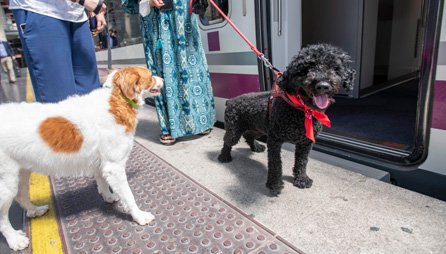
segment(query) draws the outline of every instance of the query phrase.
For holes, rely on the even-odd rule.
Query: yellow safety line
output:
[[[26,91],[26,101],[29,102],[34,102],[33,88],[32,87],[29,73],[27,71]]]
[[[30,179],[30,199],[36,206],[49,205],[49,209],[47,213],[40,217],[31,219],[31,226],[30,230],[32,253],[41,254],[63,254],[62,244],[62,240],[59,233],[59,229],[54,207],[51,196],[51,190],[49,177],[35,173],[32,173]]]
[[[49,205],[49,209],[47,213],[40,217],[31,219],[30,233],[32,253],[41,254],[63,254],[62,244],[62,240],[59,233],[59,229],[55,211],[51,196],[51,189],[49,177],[35,173],[32,173],[30,177],[29,188],[30,198],[31,202],[37,206]],[[26,92],[26,102],[34,102],[34,97],[29,74],[27,75]]]

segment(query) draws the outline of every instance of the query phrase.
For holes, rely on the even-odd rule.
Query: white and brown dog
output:
[[[22,231],[13,229],[8,218],[8,211],[14,198],[27,213],[28,217],[40,216],[47,212],[48,205],[37,207],[29,201],[29,179],[31,171],[47,175],[59,176],[72,175],[94,175],[98,186],[98,190],[106,202],[113,202],[120,199],[135,222],[144,226],[154,219],[153,214],[139,210],[127,181],[125,166],[133,146],[137,112],[135,108],[143,104],[146,97],[159,95],[163,82],[161,78],[153,76],[149,69],[138,67],[127,67],[110,74],[103,87],[83,96],[73,96],[59,103],[14,103],[0,105],[0,231],[6,239],[10,248],[14,250],[21,250],[29,246],[29,240]],[[108,189],[112,187],[113,193]]]

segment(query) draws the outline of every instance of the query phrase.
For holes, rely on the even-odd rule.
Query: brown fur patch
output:
[[[40,125],[38,131],[42,139],[54,152],[61,153],[66,153],[68,154],[77,152],[80,150],[83,143],[83,136],[75,125],[71,122],[65,118],[61,117],[51,117],[43,121]]]
[[[134,131],[136,124],[136,116],[137,110],[133,109],[131,105],[121,97],[119,93],[113,90],[109,100],[110,109],[109,112],[114,115],[115,121],[120,125],[122,125],[126,127],[126,132],[130,132]]]

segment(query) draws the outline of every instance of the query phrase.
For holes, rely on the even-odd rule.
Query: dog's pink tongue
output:
[[[318,108],[323,109],[325,109],[329,104],[329,99],[327,95],[325,94],[323,95],[314,96],[314,101]]]

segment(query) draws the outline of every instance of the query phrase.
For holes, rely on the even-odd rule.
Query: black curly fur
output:
[[[306,137],[305,120],[305,113],[292,107],[280,97],[273,100],[271,111],[268,113],[270,92],[244,94],[226,102],[224,143],[221,153],[218,158],[220,162],[228,162],[232,161],[231,152],[232,146],[237,144],[242,135],[253,152],[263,152],[266,148],[255,140],[264,135],[268,136],[267,142],[268,156],[268,176],[266,185],[270,190],[272,195],[277,196],[283,188],[282,173],[282,164],[280,154],[282,144],[286,142],[295,143],[295,161],[293,170],[294,178],[294,185],[300,188],[310,188],[313,181],[306,175],[306,167],[308,160],[308,156],[313,146],[313,142]],[[280,88],[290,94],[298,94],[311,109],[324,112],[327,108],[319,108],[313,97],[324,94],[331,99],[342,87],[348,91],[353,88],[355,70],[351,66],[351,61],[349,56],[339,48],[326,44],[316,44],[303,48],[297,56],[295,56],[280,78],[278,84]],[[314,134],[315,138],[322,129],[322,124],[313,117]]]

